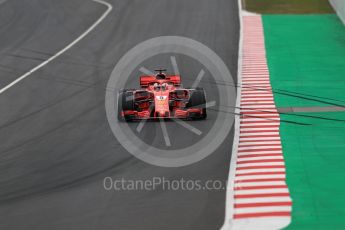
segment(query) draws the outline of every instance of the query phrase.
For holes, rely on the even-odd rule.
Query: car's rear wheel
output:
[[[135,106],[134,105],[134,95],[133,91],[129,91],[123,90],[119,93],[118,98],[118,120],[121,121],[129,121],[133,120],[133,116],[129,115],[122,116],[122,111],[133,111]]]
[[[191,95],[189,100],[187,104],[187,108],[197,108],[202,110],[202,113],[192,113],[190,116],[190,118],[195,119],[206,119],[207,117],[206,103],[206,99],[205,92],[203,88],[197,87],[199,88],[193,89],[195,90],[191,89]]]

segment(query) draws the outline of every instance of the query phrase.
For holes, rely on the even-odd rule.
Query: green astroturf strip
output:
[[[326,106],[336,104],[345,105],[345,28],[335,15],[300,15],[296,16],[272,15],[265,15],[263,18],[267,56],[274,96],[277,107],[318,106]],[[292,224],[286,229],[345,229],[345,112],[324,112],[320,113],[294,113],[281,115],[282,121],[280,131],[287,170],[287,181],[293,201]],[[284,122],[285,121],[297,122],[301,125]]]
[[[275,98],[278,107],[299,106],[316,106],[339,105],[345,105],[345,28],[337,16],[333,15],[327,15],[293,16],[289,15],[263,16],[268,63],[270,71],[272,85],[276,91]]]
[[[298,122],[298,123],[313,124],[308,126],[290,124],[285,122],[281,123],[281,135],[284,154],[287,170],[287,181],[293,201],[292,223],[287,229],[345,229],[345,133],[345,112],[333,112],[331,113],[297,113],[286,115],[281,115],[282,120]]]

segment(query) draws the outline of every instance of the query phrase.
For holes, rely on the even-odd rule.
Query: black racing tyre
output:
[[[198,115],[196,116],[191,117],[191,118],[196,119],[206,119],[207,117],[206,103],[206,99],[205,92],[203,88],[202,88],[199,87],[194,90],[192,88],[190,98],[187,104],[187,108],[201,108],[203,112],[201,116]]]
[[[128,116],[123,117],[121,114],[122,111],[130,110],[134,110],[135,106],[134,105],[134,95],[133,91],[120,90],[118,97],[118,120],[121,121],[128,121],[132,120],[132,117]]]

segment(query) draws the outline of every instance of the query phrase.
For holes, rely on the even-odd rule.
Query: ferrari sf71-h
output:
[[[140,89],[123,89],[118,94],[118,119],[121,121],[129,121],[147,119],[167,119],[171,118],[196,120],[194,119],[206,119],[207,115],[206,108],[206,97],[203,88],[183,88],[181,85],[181,77],[178,75],[167,75],[163,73],[165,70],[160,69],[156,75],[148,76],[140,76]]]

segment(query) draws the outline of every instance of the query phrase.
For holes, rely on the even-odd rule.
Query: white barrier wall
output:
[[[345,25],[345,0],[329,0],[331,4]]]

